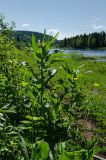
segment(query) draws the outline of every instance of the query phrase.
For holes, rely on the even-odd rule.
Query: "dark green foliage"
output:
[[[25,141],[23,137],[21,135],[20,137],[20,144],[21,150],[25,160],[29,160],[28,151],[27,150]]]
[[[75,36],[71,38],[66,38],[60,42],[60,47],[65,47],[69,48],[67,47],[76,48],[84,49],[89,48],[101,48],[106,47],[106,34],[103,30],[102,32],[98,33],[97,32],[89,34],[89,35],[84,34],[82,35],[83,34],[76,36]]]

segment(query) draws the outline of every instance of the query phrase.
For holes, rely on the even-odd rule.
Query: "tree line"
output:
[[[62,48],[64,47],[68,48],[72,47],[70,48],[79,48],[83,49],[88,48],[101,48],[106,47],[106,33],[103,31],[102,31],[99,33],[95,32],[87,35],[88,34],[79,35],[69,38],[65,38],[64,40],[60,41],[60,45],[58,45]]]

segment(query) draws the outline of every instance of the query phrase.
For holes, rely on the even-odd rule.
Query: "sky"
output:
[[[10,23],[13,20],[16,24],[16,30],[24,30],[41,32],[43,33],[45,28],[48,34],[50,34],[55,35],[58,31],[59,33],[58,39],[62,39],[66,37],[70,37],[74,36],[78,34],[90,33],[95,32],[106,31],[106,17],[105,19],[106,13],[106,0],[0,0],[0,13],[4,14],[6,18],[6,21]]]

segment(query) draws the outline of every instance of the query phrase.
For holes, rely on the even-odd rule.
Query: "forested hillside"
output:
[[[32,31],[13,31],[15,32],[11,32],[9,36],[10,36],[10,39],[15,40],[16,44],[16,47],[20,49],[24,48],[22,47],[30,46],[31,44],[31,40],[32,34],[36,36],[36,39],[41,41],[41,40],[43,37],[43,33],[36,32]],[[51,37],[47,35],[46,35],[47,38]]]
[[[99,33],[96,32],[94,33],[89,34],[87,35],[88,34],[78,35],[70,38],[66,38],[60,42],[60,47],[66,47],[79,48],[83,49],[88,48],[101,48],[106,47],[106,33],[103,31],[102,31]]]

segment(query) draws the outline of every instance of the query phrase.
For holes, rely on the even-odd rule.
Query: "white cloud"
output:
[[[79,34],[82,34],[82,32],[74,31],[70,33],[59,32],[59,36],[58,39],[61,40],[65,38],[65,37],[68,38],[75,36]]]
[[[52,29],[48,29],[47,32],[49,34],[54,35],[52,36],[56,35],[59,31],[59,30],[55,28],[50,28]]]
[[[101,24],[92,24],[93,29],[96,30],[106,30],[106,26]]]
[[[94,19],[96,20],[92,21],[91,26],[94,30],[106,30],[106,26],[102,24],[99,23],[100,20],[98,19]]]
[[[31,25],[25,23],[25,24],[20,25],[23,27],[29,27]]]
[[[65,37],[68,38],[69,36],[69,38],[77,34],[77,31],[75,31],[72,33],[66,33],[60,30],[61,29],[54,28],[49,29],[47,30],[47,34],[49,34],[53,36],[54,36],[58,33],[59,33],[58,36],[58,38],[56,39],[61,40],[65,38]]]
[[[67,38],[73,36],[71,34],[67,33],[59,32],[59,34],[58,39],[61,40],[65,38],[66,37]]]

